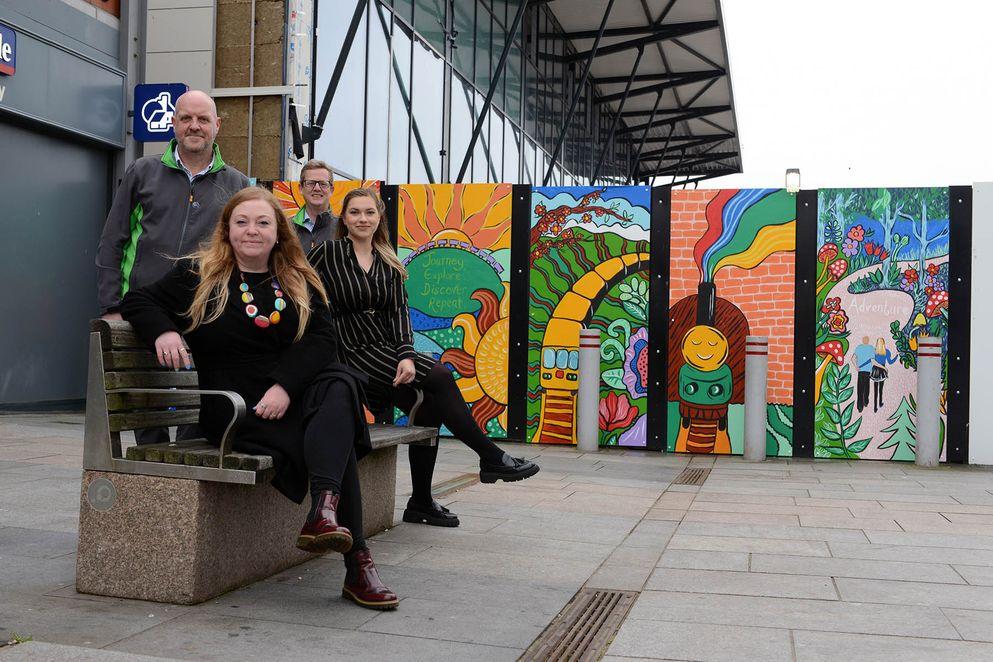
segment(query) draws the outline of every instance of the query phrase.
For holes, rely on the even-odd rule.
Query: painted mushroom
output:
[[[847,260],[843,258],[839,258],[826,266],[824,274],[827,278],[820,286],[817,291],[818,293],[831,283],[840,280],[845,274],[849,266]]]
[[[837,245],[833,243],[826,243],[818,252],[817,258],[818,262],[827,263],[837,257],[839,251]]]
[[[942,309],[947,309],[949,297],[947,291],[942,290],[934,292],[930,295],[926,304],[924,312],[925,317],[930,318],[936,317]]]
[[[828,341],[815,348],[815,355],[821,357],[821,362],[817,368],[815,374],[814,396],[813,400],[815,404],[819,399],[822,381],[828,366],[833,359],[839,365],[844,365],[844,351],[841,342],[837,341]]]
[[[924,314],[920,312],[918,312],[913,321],[913,327],[910,332],[910,337],[908,341],[908,345],[911,351],[916,351],[918,347],[918,343],[917,336],[923,333],[923,329],[927,323]]]

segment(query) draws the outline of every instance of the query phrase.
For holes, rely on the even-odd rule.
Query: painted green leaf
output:
[[[843,441],[842,440],[841,434],[833,430],[826,429],[822,431],[822,436],[831,441],[839,442]]]
[[[836,408],[831,408],[827,410],[828,416],[835,425],[840,425],[842,420],[841,415]]]
[[[638,300],[622,300],[622,307],[631,317],[640,322],[644,322],[646,321],[644,305]]]
[[[872,438],[866,438],[851,443],[847,448],[849,452],[855,453],[859,453],[865,450],[870,442]]]
[[[849,403],[844,410],[841,416],[841,420],[840,424],[843,426],[847,426],[851,423],[852,414],[854,403]]]
[[[834,446],[825,446],[824,449],[831,454],[837,456],[844,456],[848,453],[845,448],[841,448]]]
[[[851,439],[857,434],[863,420],[860,416],[855,422],[848,426],[844,428],[844,435],[845,439]]]
[[[847,388],[842,391],[840,395],[839,400],[843,402],[851,398],[854,392],[854,388]]]
[[[615,368],[613,369],[605,370],[601,372],[601,378],[603,382],[612,388],[620,390],[624,390],[626,388],[623,382],[623,368]]]

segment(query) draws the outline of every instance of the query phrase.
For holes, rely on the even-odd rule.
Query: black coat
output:
[[[307,492],[308,476],[303,453],[303,433],[310,416],[317,410],[329,383],[339,379],[351,387],[356,425],[356,453],[359,458],[371,449],[363,412],[365,375],[337,362],[337,342],[326,306],[315,295],[311,301],[312,314],[303,338],[294,343],[299,318],[289,297],[279,323],[262,330],[247,316],[238,287],[241,281],[237,268],[229,283],[229,301],[220,318],[184,334],[197,368],[200,388],[235,391],[244,398],[249,412],[236,430],[233,445],[236,451],[273,456],[276,472],[272,485],[299,504]],[[128,293],[123,302],[122,313],[142,339],[153,346],[156,338],[166,331],[184,332],[190,321],[182,314],[189,308],[199,279],[189,261],[180,261],[161,281]],[[218,444],[232,412],[228,400],[214,396],[204,396],[200,412],[200,424],[209,440]],[[279,383],[290,396],[290,407],[280,420],[268,420],[257,417],[252,410],[270,386]],[[275,296],[268,274],[243,274],[263,315],[273,312]]]

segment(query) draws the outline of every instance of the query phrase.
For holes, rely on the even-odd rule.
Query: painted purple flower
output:
[[[647,328],[641,327],[630,337],[628,346],[625,351],[623,381],[631,397],[635,399],[647,395],[648,371],[648,335]]]
[[[630,428],[620,435],[617,442],[619,446],[638,447],[645,447],[647,444],[647,415],[641,415]]]
[[[857,255],[860,249],[860,242],[853,239],[846,239],[843,244],[842,251],[846,256],[851,257]]]

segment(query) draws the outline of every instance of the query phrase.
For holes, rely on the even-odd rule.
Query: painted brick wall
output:
[[[770,403],[793,404],[793,328],[795,285],[795,254],[776,253],[752,270],[744,270],[734,267],[722,269],[716,279],[717,295],[736,304],[748,318],[750,335],[764,335],[769,337],[769,381],[768,395]],[[707,228],[705,212],[707,204],[717,195],[718,190],[674,190],[672,196],[672,207],[670,249],[670,305],[686,296],[696,294],[700,275],[693,258],[693,247]]]

